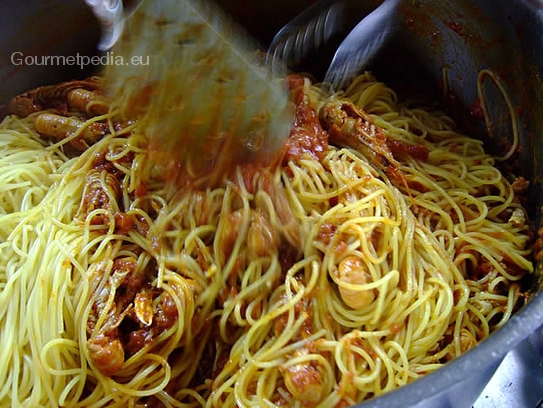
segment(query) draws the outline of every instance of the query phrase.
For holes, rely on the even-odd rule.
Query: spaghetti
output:
[[[148,160],[147,139],[137,131],[137,123],[120,121],[116,111],[80,112],[57,102],[5,118],[0,127],[0,314],[0,404],[16,406],[134,406],[141,404],[172,406],[348,406],[400,387],[456,358],[504,324],[524,300],[519,281],[532,270],[526,213],[519,198],[528,185],[521,178],[510,184],[495,167],[495,159],[485,153],[481,142],[456,132],[451,118],[397,99],[395,92],[365,73],[342,94],[329,96],[301,76],[290,79],[297,115],[282,165],[265,169],[247,165],[237,168],[218,188],[198,189],[188,184],[174,192],[168,182],[172,168]],[[43,109],[82,122],[76,131],[63,119],[44,115]],[[107,102],[92,97],[94,107]],[[39,120],[47,122],[37,132]]]

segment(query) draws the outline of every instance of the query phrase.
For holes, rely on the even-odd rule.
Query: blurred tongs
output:
[[[275,160],[289,133],[293,118],[288,99],[288,91],[282,78],[284,74],[279,59],[266,66],[257,52],[258,47],[242,29],[236,25],[214,4],[207,0],[142,0],[126,10],[120,0],[87,0],[103,26],[103,35],[100,47],[105,50],[114,44],[112,51],[125,63],[106,66],[105,76],[113,107],[120,109],[121,115],[138,118],[138,131],[146,134],[151,142],[149,151],[161,153],[159,160],[174,161],[196,177],[212,173],[217,180],[241,161],[257,161],[266,165]]]
[[[356,74],[366,68],[392,35],[397,26],[396,13],[400,0],[384,0],[376,7],[375,1],[348,0],[320,0],[305,10],[281,29],[274,38],[269,49],[269,54],[284,61],[289,68],[295,71],[304,70],[304,60],[308,59],[313,64],[320,59],[327,57],[327,52],[333,52],[333,58],[324,76],[324,81],[331,84],[334,90],[344,88],[353,78]]]

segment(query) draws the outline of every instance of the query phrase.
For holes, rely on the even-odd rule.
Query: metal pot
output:
[[[484,134],[484,123],[468,115],[477,98],[476,81],[479,70],[489,67],[501,76],[515,105],[521,108],[520,125],[521,143],[519,160],[513,164],[517,174],[526,176],[532,182],[530,210],[536,225],[540,226],[543,201],[543,164],[539,159],[543,154],[543,144],[540,139],[543,120],[540,109],[543,104],[543,0],[450,0],[437,2],[430,0],[405,0],[397,20],[398,29],[392,41],[376,59],[371,67],[380,79],[406,92],[428,92],[445,97],[450,114],[477,134]],[[83,1],[42,0],[28,0],[24,3],[13,0],[7,0],[0,7],[0,34],[3,40],[0,45],[0,105],[7,102],[10,97],[36,86],[82,77],[101,68],[92,64],[39,66],[25,63],[24,56],[98,56],[95,46],[100,38],[98,25]],[[376,407],[470,407],[477,398],[507,353],[522,343],[531,335],[532,340],[543,336],[543,278],[540,266],[533,278],[534,297],[505,326],[469,352],[437,371],[409,385],[360,405]],[[268,44],[276,31],[291,18],[310,4],[311,0],[264,2],[245,0],[233,3],[221,0],[223,6],[264,44]],[[497,147],[499,139],[510,137],[504,102],[490,90],[490,107],[496,124],[497,136],[487,140],[489,148]],[[448,88],[443,88],[443,68],[448,72]],[[366,0],[374,5],[379,1]]]

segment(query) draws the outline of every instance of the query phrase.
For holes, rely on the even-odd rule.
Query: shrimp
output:
[[[312,349],[312,343],[308,342],[286,356],[287,363],[280,366],[279,369],[283,376],[284,384],[291,395],[304,406],[316,406],[329,391],[330,384],[327,380],[326,370],[322,362],[314,358],[309,358],[314,352]],[[305,315],[304,320],[296,335],[290,340],[290,344],[305,339],[313,334],[311,311],[309,307],[309,303],[306,298],[302,298],[301,300],[292,305],[291,311],[282,314],[275,318],[274,323],[274,332],[275,336],[279,336],[288,329],[289,313],[294,313],[295,320]],[[279,303],[285,304],[289,301],[285,292],[279,300]],[[300,357],[303,361],[290,363],[294,359],[299,359]]]
[[[333,100],[324,104],[320,111],[319,116],[324,129],[328,131],[331,142],[336,144],[350,147],[364,154],[377,168],[386,170],[390,168],[395,170],[398,166],[398,162],[395,159],[386,143],[386,137],[383,131],[373,123],[372,118],[361,109],[357,107],[351,102],[344,102]]]
[[[50,113],[43,113],[36,117],[34,121],[34,125],[37,132],[46,139],[51,139],[56,142],[61,141],[69,137],[81,129],[80,134],[75,138],[68,142],[70,146],[77,150],[82,151],[86,150],[91,145],[95,143],[105,136],[109,131],[109,127],[107,123],[97,122],[93,122],[88,124],[84,121],[76,117],[68,117]]]
[[[178,322],[179,312],[184,313],[193,304],[195,296],[203,291],[202,286],[192,279],[184,279],[184,285],[174,285],[173,289],[186,300],[185,309],[179,310],[173,295],[152,285],[156,277],[156,270],[140,266],[136,258],[128,256],[109,260],[104,260],[93,265],[87,273],[90,284],[94,291],[92,308],[87,321],[87,331],[91,337],[87,340],[87,350],[91,361],[102,374],[112,376],[122,367],[126,359],[157,339],[163,332],[173,327]]]
[[[159,296],[158,302],[155,302],[157,306],[148,310],[151,314],[149,320],[151,323],[148,325],[143,322],[143,327],[132,331],[125,335],[126,340],[125,351],[130,355],[134,354],[150,343],[163,332],[173,326],[178,319],[179,312],[173,299],[167,292],[162,292]],[[138,317],[139,322],[141,322]]]
[[[236,210],[228,214],[227,214],[224,220],[224,227],[219,230],[218,239],[221,244],[220,245],[221,254],[223,255],[223,262],[226,262],[231,255],[243,225],[243,210]]]
[[[283,163],[286,164],[290,161],[298,162],[306,155],[320,161],[324,159],[328,145],[328,135],[321,126],[318,116],[313,108],[310,106],[309,99],[304,89],[304,79],[294,75],[290,75],[288,79],[290,88],[296,103],[296,110],[295,119],[287,141],[286,140],[285,154],[283,158]]]
[[[285,386],[294,398],[305,406],[315,406],[321,401],[328,391],[326,384],[327,383],[324,368],[317,360],[310,360],[309,363],[305,361],[300,363],[289,365],[282,369]],[[310,354],[309,349],[304,347],[294,352],[292,358],[302,357]]]
[[[523,177],[522,176],[515,178],[516,179],[512,182],[511,186],[513,190],[516,195],[523,195],[527,193],[529,189],[530,185],[530,182]]]
[[[79,214],[84,218],[90,213],[97,209],[104,209],[113,212],[114,206],[112,201],[116,201],[120,199],[122,192],[120,183],[116,176],[104,170],[92,169],[86,174],[85,185],[82,201]],[[107,222],[107,217],[101,215],[92,220],[92,223],[105,225]]]
[[[461,353],[463,354],[470,350],[472,348],[477,344],[477,340],[473,334],[468,330],[466,328],[462,328],[460,331],[459,339],[460,349]]]
[[[446,330],[444,334],[443,338],[440,342],[440,348],[447,348],[447,353],[444,357],[444,361],[450,361],[465,353],[477,345],[478,341],[475,335],[465,328],[462,328],[459,333],[456,339],[454,326],[449,326]],[[455,343],[457,347],[452,347]]]
[[[118,286],[122,287],[122,292],[117,292],[115,300],[120,309],[126,309],[141,290],[142,291],[146,290],[146,275],[144,270],[137,268],[137,261],[132,257],[121,257],[115,259],[113,265],[113,269],[121,278]]]
[[[106,114],[109,110],[109,101],[105,96],[98,92],[89,90],[82,88],[78,88],[72,90],[67,93],[67,102],[70,107],[80,112],[86,113],[93,116]]]
[[[110,376],[116,373],[122,366],[124,364],[125,358],[123,346],[117,336],[109,336],[104,334],[100,334],[87,341],[87,346],[90,358],[99,370],[106,376]]]
[[[108,273],[110,277],[105,284],[96,295],[87,322],[87,330],[91,335],[87,342],[87,348],[90,359],[95,365],[97,369],[105,375],[111,376],[124,365],[125,353],[120,339],[119,326],[131,308],[124,308],[122,302],[115,301],[109,304],[108,299],[113,288],[117,291],[126,279],[126,277],[135,272],[136,260],[128,257],[116,259],[112,262],[108,260],[97,263],[94,267],[89,268],[88,275],[90,283],[98,289],[104,273]],[[101,325],[97,328],[97,322],[104,313],[106,317]],[[112,267],[108,272],[108,265]]]
[[[301,248],[301,238],[300,225],[294,215],[282,184],[274,181],[272,173],[264,169],[248,164],[243,166],[242,170],[244,187],[251,194],[255,194],[259,191],[265,192],[270,197],[275,212],[280,223],[280,225],[271,226],[282,232],[283,236],[293,248]],[[262,209],[266,212],[268,209]]]
[[[106,265],[111,264],[111,269],[108,280],[96,295],[87,323],[87,330],[91,335],[87,342],[87,348],[90,359],[99,371],[108,376],[114,375],[122,366],[125,360],[125,347],[119,327],[125,317],[135,315],[137,321],[144,325],[149,325],[153,318],[152,299],[149,284],[150,277],[146,276],[145,271],[137,267],[137,260],[132,257],[116,258],[113,262],[107,261],[98,264],[96,268],[89,268],[89,280],[92,286],[98,285],[102,279],[101,274],[108,273]],[[103,314],[107,315],[102,324],[97,328],[97,323]],[[108,303],[109,296],[114,289],[115,295],[113,302]]]
[[[134,312],[136,316],[137,320],[145,326],[151,326],[153,319],[153,308],[152,301],[153,303],[152,292],[150,289],[146,288],[136,294],[134,298]]]
[[[340,262],[337,272],[337,277],[340,282],[352,285],[361,285],[366,284],[371,281],[371,276],[363,264],[361,259],[355,256],[348,256]],[[362,309],[371,303],[375,299],[374,290],[355,289],[357,288],[348,287],[338,284],[339,294],[346,305],[353,309]]]
[[[61,111],[65,111],[70,98],[74,102],[77,107],[82,107],[81,97],[74,93],[69,99],[68,94],[73,90],[81,89],[94,92],[93,97],[105,103],[105,98],[98,96],[103,86],[103,81],[101,77],[93,76],[82,80],[67,81],[57,84],[38,87],[22,94],[12,98],[8,106],[9,113],[24,117],[28,116],[33,113],[46,109],[58,109]],[[81,111],[86,113],[86,109]]]
[[[278,253],[279,239],[279,232],[273,228],[269,220],[262,211],[256,209],[251,212],[251,222],[247,234],[247,254],[249,260],[254,260],[271,254]]]

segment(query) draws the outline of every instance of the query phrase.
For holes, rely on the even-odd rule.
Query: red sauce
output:
[[[328,135],[321,126],[319,119],[315,111],[310,107],[308,102],[304,101],[303,86],[303,78],[295,75],[290,75],[288,79],[288,83],[297,105],[294,124],[289,137],[286,143],[286,152],[284,158],[284,164],[291,160],[296,162],[300,160],[304,154],[308,154],[313,158],[319,160],[323,159],[328,146]]]
[[[397,323],[393,323],[391,326],[391,333],[394,334],[398,333],[401,329],[402,327],[401,325]]]
[[[216,365],[211,378],[215,379],[218,374],[223,370],[225,366],[228,362],[230,358],[230,349],[231,348],[227,347],[226,348],[222,350],[222,352],[218,355]]]
[[[133,331],[128,334],[128,339],[124,348],[129,355],[134,355],[140,350],[147,344],[151,342],[153,338],[153,334],[149,328],[142,329]]]
[[[323,223],[320,228],[317,236],[317,240],[327,245],[329,244],[337,228],[334,224],[330,223]]]
[[[292,74],[287,77],[287,85],[291,91],[296,91],[298,92],[302,90],[305,81],[303,77],[299,75],[293,74]]]
[[[410,144],[397,140],[391,139],[387,139],[386,143],[392,153],[395,157],[398,156],[407,155],[412,157],[415,159],[425,162],[429,159],[429,151],[427,147],[421,145],[415,144]]]
[[[163,298],[157,308],[156,314],[154,316],[153,324],[154,334],[158,335],[159,334],[173,326],[173,324],[177,321],[178,315],[178,311],[175,303],[172,297],[165,292]]]
[[[463,29],[461,25],[455,22],[451,21],[450,23],[449,21],[449,26],[451,29],[453,31],[460,36],[463,35]]]
[[[414,180],[406,180],[407,184],[409,188],[412,192],[415,191],[421,193],[426,192],[429,190],[428,189],[425,185],[418,181]]]
[[[121,287],[116,294],[116,302],[118,306],[123,308],[129,305],[133,300],[136,294],[143,286],[145,282],[145,275],[142,273],[135,273],[137,261],[131,257],[125,257],[121,258],[115,258],[113,265],[113,273],[117,272],[121,274],[126,273],[126,277],[122,283]]]
[[[480,99],[476,98],[472,105],[472,106],[470,110],[470,115],[476,119],[480,120],[484,120],[484,113],[482,108]]]
[[[145,184],[143,183],[139,183],[136,188],[135,191],[136,198],[137,197],[142,197],[146,195],[147,193],[147,188]]]
[[[135,219],[133,215],[127,214],[123,212],[118,212],[114,215],[115,223],[115,232],[122,235],[127,235],[133,228],[135,224]]]

